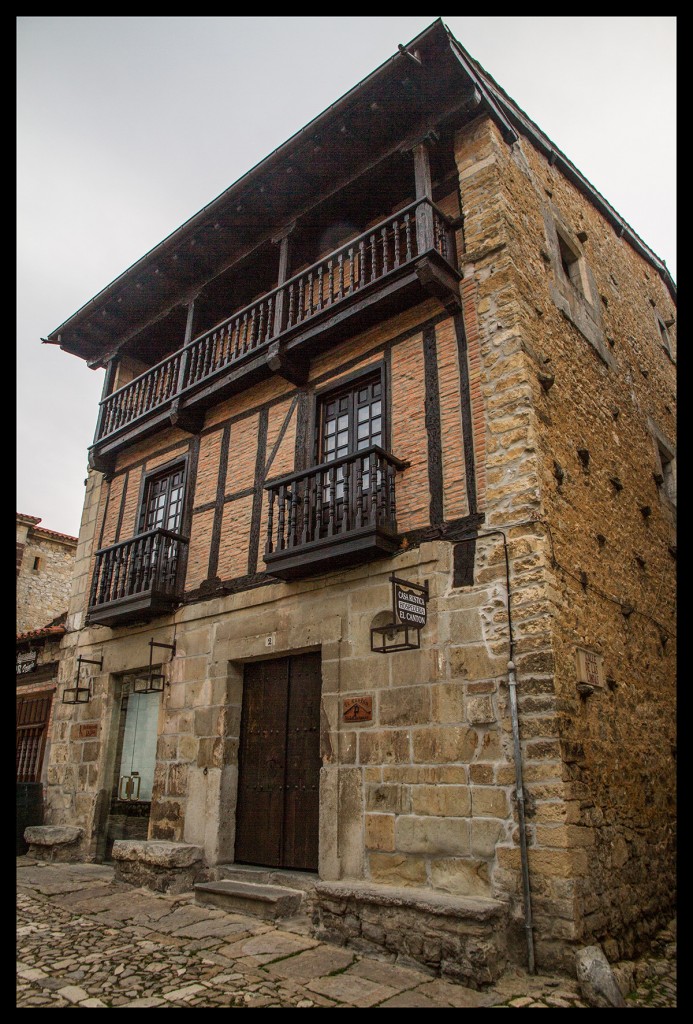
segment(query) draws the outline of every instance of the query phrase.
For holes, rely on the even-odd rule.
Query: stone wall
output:
[[[528,602],[535,635],[549,639],[548,649],[518,663],[524,758],[531,811],[529,831],[534,914],[541,947],[546,936],[584,942],[601,941],[610,957],[629,956],[670,913],[674,898],[675,652],[675,510],[662,473],[662,455],[675,455],[675,315],[672,299],[658,275],[566,180],[524,141],[509,149],[489,121],[480,121],[459,143],[468,253],[479,292],[478,315],[489,342],[502,350],[508,331],[517,336],[518,394],[513,420],[504,422],[489,409],[488,428],[492,459],[496,431],[505,427],[512,444],[537,463],[540,499],[535,510],[546,572],[543,595]],[[577,691],[575,648],[580,646],[603,656],[605,685],[584,698]],[[513,850],[505,864],[512,871],[518,864]],[[669,324],[664,346],[661,323]]]
[[[76,538],[54,533],[37,526],[41,519],[35,519],[33,524],[17,518],[17,545],[18,557],[16,595],[16,632],[22,633],[43,627],[66,611],[70,593],[72,574],[75,558]]]

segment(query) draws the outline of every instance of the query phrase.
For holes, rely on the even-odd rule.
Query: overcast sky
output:
[[[417,17],[18,17],[17,22],[18,88],[17,511],[40,517],[45,528],[77,536],[81,518],[88,447],[92,442],[104,374],[41,340],[122,272],[287,139],[434,21],[435,15]],[[676,276],[675,193],[676,18],[672,17],[442,17],[455,36],[603,195]]]

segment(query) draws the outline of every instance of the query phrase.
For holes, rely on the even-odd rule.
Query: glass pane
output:
[[[119,777],[125,775],[130,776],[135,772],[139,773],[140,780],[139,799],[145,801],[151,800],[156,754],[157,731],[159,702],[155,695],[132,693],[127,697],[127,703]]]
[[[330,435],[334,433],[336,428],[336,423],[334,419],[329,421],[326,425],[326,434]]]
[[[366,405],[358,409],[358,421],[361,422],[368,420],[369,416],[369,409]]]
[[[348,426],[348,415],[342,415],[338,418],[337,425],[339,430],[345,430]]]
[[[381,413],[381,401],[376,401],[372,403],[371,412],[373,416],[379,416]]]
[[[358,438],[360,439],[369,436],[369,423],[361,423],[358,427]]]

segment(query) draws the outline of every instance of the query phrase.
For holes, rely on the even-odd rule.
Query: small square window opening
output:
[[[673,354],[671,341],[666,324],[660,315],[656,314],[660,336],[660,340],[663,348],[668,355],[673,358]]]
[[[581,294],[585,295],[585,291],[583,283],[580,265],[581,255],[576,252],[559,231],[557,232],[560,260],[562,269],[567,279]]]
[[[661,474],[662,482],[660,486],[662,491],[672,504],[676,506],[676,460],[673,454],[658,443],[658,448],[661,467]]]

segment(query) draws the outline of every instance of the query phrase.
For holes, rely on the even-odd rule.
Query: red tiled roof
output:
[[[50,625],[22,633],[18,633],[16,636],[17,643],[26,641],[46,638],[51,637],[59,637],[65,634],[67,630],[64,625]]]
[[[46,535],[74,542],[75,544],[78,542],[78,538],[73,536],[64,534],[41,527],[36,527],[32,530],[34,534]]]
[[[16,518],[23,521],[33,523],[33,533],[63,539],[77,543],[78,538],[70,535],[50,530],[44,527],[37,526],[43,520],[39,517],[32,516],[22,513],[16,513]]]

